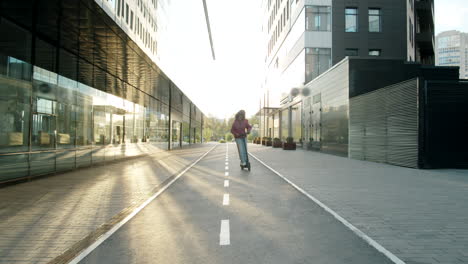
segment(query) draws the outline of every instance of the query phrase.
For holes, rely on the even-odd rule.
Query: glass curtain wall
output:
[[[331,31],[331,7],[329,6],[306,6],[306,30],[309,31]]]
[[[331,57],[331,49],[325,48],[306,48],[305,63],[305,73],[306,71],[305,82],[307,83],[314,79],[326,71],[332,66]]]
[[[273,134],[275,138],[280,138],[279,127],[280,129],[280,119],[279,117],[280,113],[278,112],[276,112],[273,117]]]
[[[15,16],[15,5],[3,5],[0,14],[0,36],[4,36],[0,46],[0,182],[72,169],[115,159],[168,149],[169,145],[170,113],[185,110],[182,99],[184,95],[156,65],[131,40],[122,37],[125,33],[116,26],[110,26],[113,21],[81,1],[71,1],[67,7],[62,9],[55,8],[43,13],[44,7],[26,6],[22,10],[24,16]],[[193,134],[201,133],[203,116],[199,111],[194,119],[188,111],[187,121],[195,119],[197,127]],[[175,109],[170,110],[171,99]],[[183,122],[182,116],[175,121]]]
[[[286,138],[289,137],[289,109],[285,109],[280,112],[281,116],[281,139],[282,141],[286,141]]]
[[[136,103],[99,90],[14,58],[2,55],[0,71],[0,160],[0,181],[23,176],[44,174],[88,165],[98,162],[142,154],[149,149],[140,145],[150,143],[151,149],[167,149],[169,107],[157,100],[146,95],[146,105]],[[178,137],[180,131],[173,136]],[[140,92],[135,89],[134,93]],[[20,152],[30,152],[25,154]]]
[[[292,129],[292,138],[293,136],[295,142],[301,142],[302,136],[302,122],[301,118],[302,112],[302,108],[301,103],[300,103],[293,105],[291,108],[292,114],[291,112],[292,121],[291,119]]]
[[[148,143],[157,148],[167,148],[168,122],[168,107],[153,98],[149,99],[147,107],[85,85],[38,67],[7,56],[1,56],[0,95],[0,182],[8,177],[28,176],[27,163],[31,161],[31,175],[42,174],[84,166],[101,161],[142,154],[142,147],[137,144]],[[17,162],[23,169],[16,170]],[[29,154],[16,154],[22,152],[32,152]],[[24,70],[18,72],[18,66]]]

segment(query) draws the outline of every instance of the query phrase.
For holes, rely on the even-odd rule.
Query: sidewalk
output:
[[[0,264],[39,263],[47,263],[61,254],[113,217],[129,207],[136,206],[151,195],[155,189],[167,179],[181,171],[211,148],[213,144],[204,144],[152,155],[134,159],[126,160],[104,166],[95,166],[7,187],[0,189]]]
[[[249,151],[277,171],[315,197],[408,264],[420,264],[424,263],[437,264],[443,263],[447,264],[468,263],[468,170],[417,170],[370,162],[356,160],[304,150],[288,151],[259,145],[249,144]]]

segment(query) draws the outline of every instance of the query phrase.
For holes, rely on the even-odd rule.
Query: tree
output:
[[[211,116],[207,116],[204,120],[204,136],[207,140],[212,141],[219,141],[220,139],[224,139],[229,140],[227,136],[227,132],[228,133],[230,134],[230,130],[233,119],[234,118],[225,119],[221,119]],[[232,139],[232,134],[231,137]]]

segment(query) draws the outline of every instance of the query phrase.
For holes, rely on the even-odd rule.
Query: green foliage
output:
[[[219,143],[225,143],[227,142],[223,139],[219,140]]]
[[[234,115],[227,119],[220,119],[212,116],[208,116],[204,118],[203,133],[203,138],[207,141],[220,141],[221,139],[231,141],[233,137],[231,133],[230,134],[231,127],[234,121]],[[251,125],[258,124],[258,119],[254,116],[248,119]],[[258,136],[258,132],[253,131],[253,135],[248,138],[250,141],[253,137]]]

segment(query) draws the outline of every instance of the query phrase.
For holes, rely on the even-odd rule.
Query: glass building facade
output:
[[[36,5],[30,5],[25,1],[2,1],[0,21],[0,182],[14,180],[63,171],[128,157],[161,151],[201,142],[203,114],[136,44],[108,16],[104,15],[94,1],[63,0],[59,1],[41,1]]]

